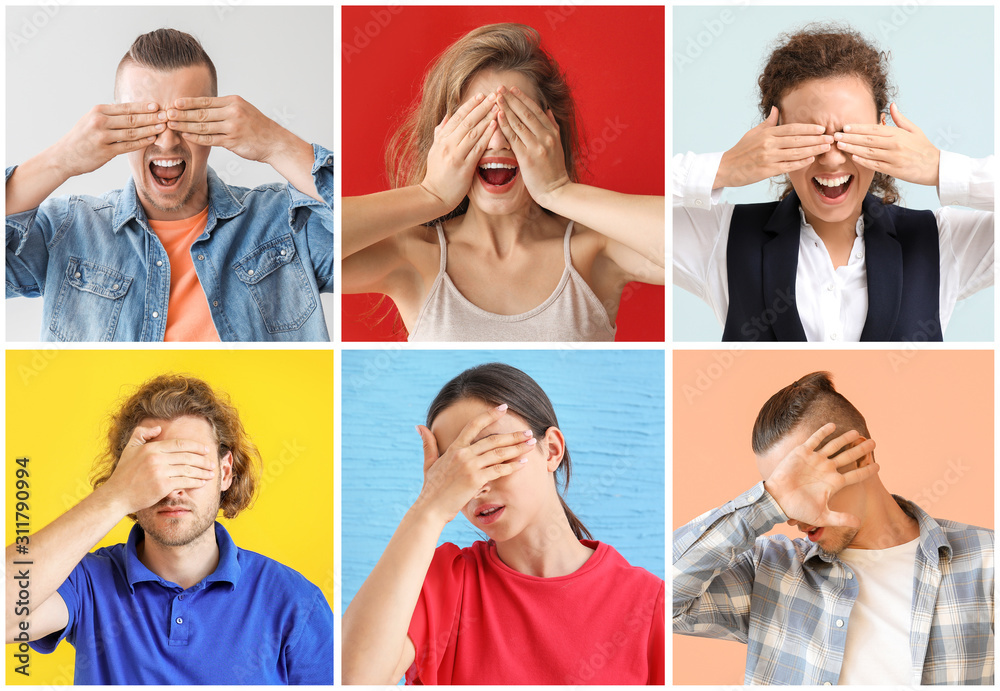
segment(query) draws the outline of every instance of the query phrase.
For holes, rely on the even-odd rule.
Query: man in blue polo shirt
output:
[[[333,684],[332,612],[321,591],[297,572],[266,557],[237,547],[223,526],[215,521],[220,510],[230,519],[252,503],[259,475],[260,455],[245,432],[236,409],[202,380],[180,375],[162,375],[142,385],[112,418],[105,452],[96,471],[93,493],[39,532],[7,547],[7,643],[29,641],[35,650],[50,654],[65,637],[76,649],[75,684]],[[30,613],[18,608],[18,545],[31,545]],[[125,543],[88,552],[126,515],[137,521]]]

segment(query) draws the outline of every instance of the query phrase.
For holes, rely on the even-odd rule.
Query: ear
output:
[[[879,124],[884,125],[888,124],[887,123],[887,115],[885,112],[881,112],[879,118]]]
[[[220,465],[221,479],[220,490],[225,491],[229,489],[232,484],[233,478],[232,472],[233,460],[231,451],[227,451],[224,457],[220,459]]]
[[[856,468],[860,469],[874,462],[874,451],[857,460],[856,463]],[[867,438],[861,435],[851,446],[852,447],[859,445],[867,440]]]
[[[548,472],[555,472],[560,465],[565,454],[565,440],[561,431],[556,427],[549,427],[539,445],[540,449],[545,456],[546,468]]]

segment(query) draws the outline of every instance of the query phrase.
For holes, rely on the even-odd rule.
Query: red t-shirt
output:
[[[493,540],[462,549],[448,542],[436,549],[407,633],[417,649],[414,663],[406,673],[407,684],[664,684],[665,624],[665,582],[642,568],[631,566],[612,546],[594,541],[580,541],[595,551],[582,567],[568,576],[545,578],[525,575],[510,568],[499,559]]]

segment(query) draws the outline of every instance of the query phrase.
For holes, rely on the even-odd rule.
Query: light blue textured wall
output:
[[[751,128],[758,124],[756,82],[770,46],[782,32],[793,31],[810,22],[845,22],[891,52],[890,77],[898,88],[896,100],[902,114],[917,125],[937,147],[978,158],[994,154],[994,7],[937,7],[915,2],[858,6],[749,6],[745,3],[726,6],[689,6],[673,8],[673,152],[711,153],[730,149]],[[949,341],[993,341],[994,288],[990,287],[958,303],[944,338]],[[723,332],[711,309],[698,298],[678,288],[673,293],[673,335],[675,341],[719,341]],[[898,182],[905,206],[922,210],[941,207],[934,187]],[[765,202],[776,198],[776,188],[765,181],[750,186],[725,190],[723,201],[734,203]]]
[[[664,351],[405,351],[401,350],[349,351],[342,352],[342,465],[341,486],[343,607],[348,606],[422,487],[422,446],[414,425],[423,423],[429,403],[446,382],[468,367],[497,360],[524,370],[540,384],[552,401],[573,460],[573,475],[566,500],[596,538],[616,548],[630,562],[664,578],[665,556],[664,507]],[[460,515],[445,528],[441,540],[466,546],[483,537]]]

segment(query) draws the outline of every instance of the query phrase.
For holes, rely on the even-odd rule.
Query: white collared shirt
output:
[[[942,330],[946,329],[957,301],[994,284],[994,156],[978,159],[941,151],[938,194],[942,207],[933,211],[938,225],[940,256],[940,319]],[[674,283],[704,300],[713,309],[720,324],[725,324],[729,300],[726,250],[734,205],[719,203],[722,191],[712,189],[723,153],[701,155],[689,153],[673,157],[673,255]],[[808,341],[859,341],[868,309],[863,217],[858,219],[855,239],[848,264],[835,269],[825,246],[800,209],[801,227],[795,290],[797,309]],[[972,207],[968,209],[950,208],[957,205]]]

